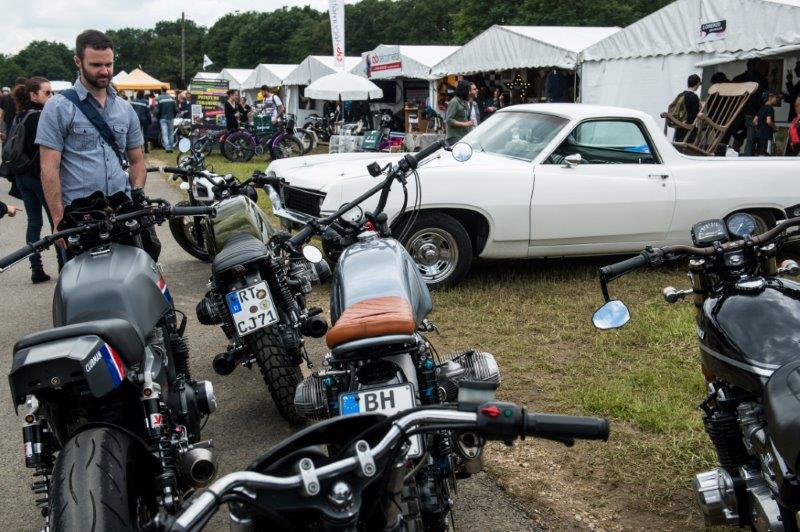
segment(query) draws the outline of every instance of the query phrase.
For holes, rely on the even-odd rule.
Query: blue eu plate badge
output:
[[[237,313],[241,311],[241,305],[237,296],[236,292],[231,292],[227,294],[227,300],[229,308],[232,313]]]

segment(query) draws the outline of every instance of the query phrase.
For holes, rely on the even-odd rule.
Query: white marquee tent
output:
[[[254,69],[234,69],[224,68],[220,74],[220,78],[223,79],[228,80],[230,89],[241,89],[243,83],[254,71]]]
[[[625,106],[645,111],[657,119],[679,92],[685,89],[688,76],[695,73],[703,76],[704,86],[708,88],[710,76],[717,70],[726,72],[731,77],[745,70],[744,60],[754,57],[768,57],[785,61],[777,75],[777,83],[782,84],[785,71],[791,67],[800,50],[800,0],[677,0],[584,51],[581,66],[583,102]],[[777,91],[784,87],[772,86]]]
[[[295,64],[259,64],[243,82],[241,88],[245,90],[254,89],[258,89],[262,86],[275,87],[283,85],[284,81],[299,65]]]
[[[322,105],[320,101],[312,100],[308,109],[301,109],[301,91],[299,87],[308,85],[323,76],[337,72],[334,57],[330,56],[307,56],[283,81],[285,88],[285,106],[288,112],[296,115],[298,123],[302,123],[309,114],[322,112]],[[345,57],[345,71],[349,72],[358,67],[361,61],[361,57]]]
[[[196,73],[193,79],[197,80],[212,81],[221,79],[221,72],[211,72],[201,71]]]
[[[508,26],[494,25],[463,46],[457,51],[441,61],[432,68],[432,74],[440,78],[449,75],[463,75],[485,72],[538,67],[556,67],[572,70],[578,65],[580,51],[620,31],[618,27],[564,27],[542,26]]]

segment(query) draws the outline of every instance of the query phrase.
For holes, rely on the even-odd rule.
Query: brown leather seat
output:
[[[334,327],[329,330],[326,336],[326,342],[329,348],[351,341],[366,338],[397,334],[413,334],[416,330],[416,325],[411,306],[405,298],[398,296],[388,296],[364,300],[356,303],[346,308],[337,321]]]

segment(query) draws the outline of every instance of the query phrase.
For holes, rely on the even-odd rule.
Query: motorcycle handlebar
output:
[[[287,245],[293,248],[297,248],[298,246],[303,244],[309,239],[314,236],[315,232],[316,232],[315,227],[310,224],[307,224],[297,233],[291,238],[287,241]]]
[[[158,167],[147,167],[146,170],[146,172],[156,172],[160,171],[160,168]]]
[[[170,207],[170,214],[173,216],[213,216],[215,213],[215,208],[211,206],[189,206],[185,207]]]
[[[36,252],[36,250],[33,245],[27,245],[0,259],[0,272],[1,272]]]
[[[543,438],[564,439],[574,438],[607,441],[610,433],[610,426],[607,419],[587,417],[558,415],[554,414],[526,413],[524,418],[523,435]]]
[[[170,166],[166,166],[162,167],[162,172],[167,172],[187,176],[191,174],[191,172],[183,168]]]
[[[417,167],[419,163],[442,148],[446,146],[446,142],[444,140],[440,140],[433,143],[429,146],[413,154],[407,156],[406,159],[410,159],[413,160],[412,169]]]
[[[647,251],[644,251],[636,256],[617,263],[601,267],[600,270],[601,277],[607,281],[615,279],[632,271],[647,265],[651,264],[650,255]]]

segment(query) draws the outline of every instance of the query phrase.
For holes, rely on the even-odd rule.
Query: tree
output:
[[[115,72],[120,72],[124,70],[128,72],[145,65],[147,61],[148,50],[153,36],[151,30],[140,29],[136,28],[123,28],[118,30],[111,30],[107,31],[108,36],[113,40],[115,52]]]
[[[238,34],[245,22],[256,13],[251,11],[243,13],[227,14],[217,20],[207,33],[204,40],[202,53],[208,55],[215,63],[215,65],[228,65],[228,47],[231,42]]]
[[[151,37],[146,50],[146,61],[142,66],[147,73],[160,80],[181,88],[185,87],[186,82],[202,67],[202,58],[203,42],[206,32],[205,28],[188,19],[185,22],[185,71],[187,80],[181,80],[181,19],[173,21],[159,21],[150,33]]]
[[[73,60],[74,52],[61,43],[45,41],[33,41],[11,60],[17,65],[22,76],[28,77],[35,76],[41,76],[51,80],[65,80],[70,81],[76,79],[77,69]]]

